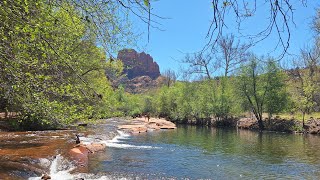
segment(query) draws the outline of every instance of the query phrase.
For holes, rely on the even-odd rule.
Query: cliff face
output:
[[[160,76],[160,74],[159,67],[157,63],[153,61],[153,59],[150,55],[143,52],[138,54],[135,50],[131,49],[125,49],[120,51],[119,50],[117,58],[121,60],[123,60],[122,61],[124,65],[124,73],[126,73],[128,78],[131,79],[141,76],[148,76],[153,79],[155,79]]]

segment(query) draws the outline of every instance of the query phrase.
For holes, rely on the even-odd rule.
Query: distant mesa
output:
[[[120,51],[119,50],[117,58],[121,60],[123,60],[122,61],[124,65],[124,72],[130,80],[136,77],[144,76],[148,76],[153,80],[159,77],[160,76],[159,65],[155,62],[154,62],[152,57],[144,52],[140,53],[137,52],[133,49],[124,49]]]

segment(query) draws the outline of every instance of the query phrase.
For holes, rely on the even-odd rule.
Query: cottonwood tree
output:
[[[162,74],[165,78],[165,83],[167,86],[168,87],[172,86],[176,81],[177,80],[177,76],[175,71],[170,69],[165,70]]]
[[[226,93],[226,92],[231,90],[227,88],[231,88],[229,80],[231,78],[227,77],[238,68],[240,67],[240,65],[246,62],[248,58],[248,52],[247,52],[250,46],[245,44],[240,44],[240,40],[236,41],[234,35],[230,34],[232,35],[222,37],[218,42],[215,52],[216,56],[216,64],[220,64],[219,65],[218,67],[224,71],[224,77],[220,78],[221,95],[219,99],[220,103],[219,107],[220,111],[219,116],[222,117],[227,118],[227,116],[230,111],[232,104],[231,100],[230,93]]]
[[[232,107],[231,94],[232,87],[229,81],[230,77],[229,76],[242,64],[246,62],[248,58],[248,50],[250,45],[245,44],[241,44],[240,41],[236,41],[234,36],[231,34],[230,36],[226,36],[221,38],[215,46],[216,46],[213,50],[205,53],[204,52],[200,52],[189,55],[186,56],[183,62],[188,64],[189,68],[186,72],[193,74],[199,74],[204,75],[208,80],[212,79],[213,72],[217,72],[222,71],[224,76],[217,78],[216,83],[212,83],[212,85],[217,84],[216,92],[217,90],[218,92],[216,100],[218,112],[217,110],[216,116],[223,119],[226,119]]]
[[[320,105],[319,97],[320,75],[319,68],[318,68],[320,60],[320,53],[319,49],[316,45],[313,50],[305,50],[307,49],[301,51],[301,59],[295,61],[296,69],[289,71],[291,78],[291,84],[293,95],[294,93],[293,99],[295,103],[297,109],[302,112],[303,128],[305,123],[305,114],[310,112],[315,111],[315,107]]]
[[[272,94],[272,92],[277,92],[283,90],[284,86],[281,82],[281,78],[279,76],[279,69],[273,60],[267,60],[267,64],[262,64],[261,59],[260,61],[254,56],[252,56],[248,65],[242,67],[239,78],[238,84],[240,95],[241,96],[245,97],[247,103],[254,114],[258,122],[259,127],[260,131],[264,129],[263,118],[262,113],[268,110],[270,114],[278,110],[274,108],[272,103],[279,105],[280,101],[277,101],[278,97],[277,95]]]
[[[251,46],[248,44],[240,43],[240,41],[235,39],[233,34],[221,37],[218,42],[213,48],[211,51],[202,52],[198,52],[191,54],[187,54],[182,62],[188,65],[187,73],[194,74],[199,74],[204,75],[207,79],[212,79],[212,74],[217,71],[222,71],[224,77],[228,77],[232,73],[243,63],[247,60],[249,55],[248,50]]]
[[[265,111],[268,113],[268,121],[270,126],[271,119],[273,114],[279,113],[285,109],[288,105],[289,102],[288,97],[289,97],[288,93],[286,89],[286,85],[285,83],[287,78],[286,74],[282,71],[281,70],[279,64],[278,65],[274,59],[269,59],[267,60],[266,69],[266,73],[261,76],[266,76],[266,80],[267,84],[266,85],[270,87],[268,88],[267,88],[264,106]]]
[[[220,66],[224,71],[224,76],[226,77],[235,70],[243,63],[247,60],[248,52],[247,52],[250,47],[250,45],[244,44],[240,44],[240,40],[236,41],[234,35],[232,34],[230,35],[224,36],[219,40],[217,46],[219,47],[216,47],[219,54],[217,58],[218,63]]]
[[[317,15],[314,17],[312,26],[317,35],[319,35],[320,33],[320,9],[317,9]]]
[[[186,73],[190,75],[197,75],[201,77],[203,76],[208,79],[212,79],[212,73],[217,69],[217,65],[214,57],[211,53],[207,53],[197,52],[198,53],[187,54],[182,61],[183,64],[184,62],[188,66],[184,73]]]
[[[314,18],[312,26],[316,34],[315,41],[314,45],[310,48],[306,48],[301,50],[301,54],[299,59],[293,61],[293,65],[296,67],[295,70],[288,71],[290,76],[291,76],[290,81],[291,91],[294,95],[292,99],[295,103],[295,106],[297,110],[301,111],[302,115],[303,125],[304,128],[305,120],[305,114],[315,111],[319,111],[320,103],[320,93],[319,95],[320,87],[320,71],[319,67],[320,63],[320,41],[319,37],[320,27],[320,14],[318,9],[318,13]]]

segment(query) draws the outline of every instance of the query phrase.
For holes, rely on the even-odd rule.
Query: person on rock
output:
[[[76,143],[77,145],[80,144],[80,139],[78,134],[76,134]]]

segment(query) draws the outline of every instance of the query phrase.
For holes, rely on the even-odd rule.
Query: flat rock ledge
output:
[[[177,128],[175,124],[162,118],[160,119],[154,118],[150,118],[149,120],[146,118],[135,118],[133,119],[132,120],[132,124],[126,125],[122,125],[118,126],[118,129],[127,131],[128,132],[135,134],[136,133],[141,133],[155,130],[166,129],[175,129]]]

